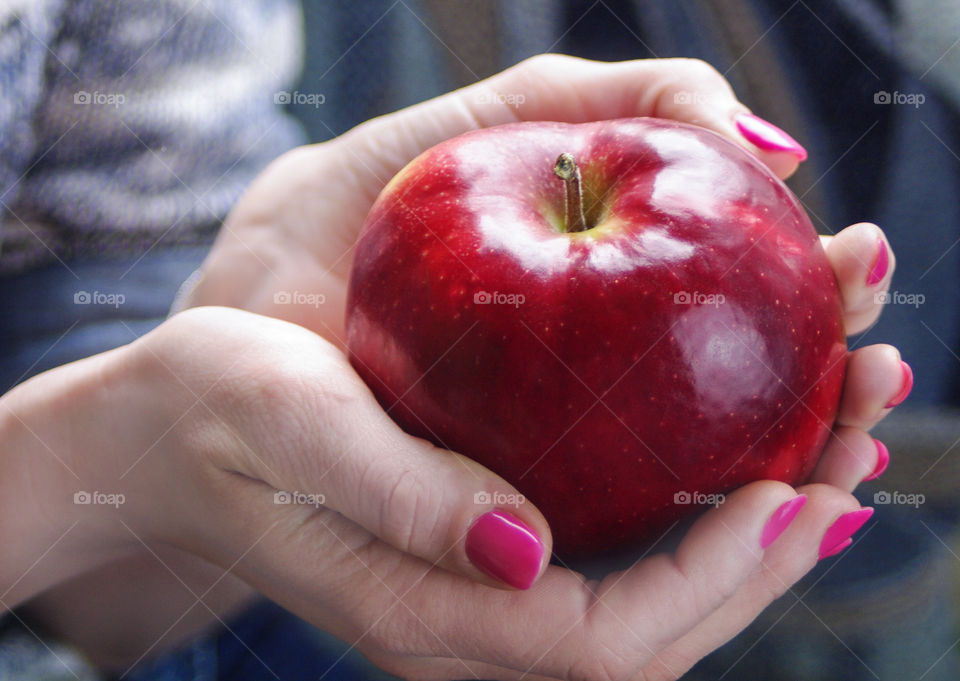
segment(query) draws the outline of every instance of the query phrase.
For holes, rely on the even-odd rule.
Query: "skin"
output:
[[[353,242],[374,197],[398,169],[425,148],[467,130],[522,119],[578,122],[641,115],[673,118],[708,126],[753,152],[782,178],[796,169],[795,157],[758,151],[737,135],[731,118],[744,109],[719,74],[700,62],[673,60],[602,64],[544,55],[473,86],[361,126],[332,142],[292,151],[269,167],[234,208],[187,304],[229,306],[188,309],[128,346],[39,375],[0,398],[0,542],[0,592],[5,608],[31,600],[35,613],[53,632],[80,643],[95,660],[122,669],[146,653],[153,654],[235,611],[257,590],[355,646],[377,664],[407,678],[480,678],[672,679],[735,634],[815,565],[820,538],[837,517],[860,506],[849,493],[876,466],[876,450],[865,431],[888,412],[882,407],[900,388],[899,354],[887,345],[853,351],[836,428],[809,484],[796,488],[769,480],[746,485],[696,522],[674,552],[647,557],[628,570],[595,582],[544,561],[539,579],[528,592],[512,591],[480,574],[466,559],[462,539],[473,518],[489,509],[472,504],[475,491],[515,491],[483,467],[402,433],[384,413],[343,356],[343,310]],[[863,331],[880,314],[872,296],[888,286],[894,263],[880,285],[866,287],[880,229],[864,223],[825,241],[828,260],[839,278],[847,333]],[[759,536],[772,512],[799,492],[809,495],[803,510],[775,543],[760,551]],[[83,489],[125,494],[120,507],[72,504],[73,493]],[[272,503],[276,489],[324,493],[325,507]],[[274,304],[274,293],[285,290],[324,293],[320,308]],[[550,547],[549,527],[531,503],[516,511]],[[523,92],[526,101],[516,109],[487,95]],[[679,105],[674,93],[695,88],[706,96]]]

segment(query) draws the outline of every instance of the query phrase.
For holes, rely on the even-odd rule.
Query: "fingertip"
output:
[[[887,411],[903,401],[908,396],[913,384],[912,371],[901,359],[899,351],[893,346],[886,344],[876,344],[857,349],[848,354],[845,383],[837,418],[837,424],[868,430],[885,415]]]
[[[740,138],[748,143],[755,154],[771,168],[780,178],[785,179],[795,172],[800,163],[807,159],[808,153],[802,145],[784,130],[764,119],[749,112],[742,111],[734,114],[732,121],[735,129]]]
[[[889,464],[890,458],[889,450],[881,440],[873,439],[877,452],[877,460],[873,472],[862,480],[869,481],[879,478],[886,470]]]
[[[763,528],[760,540],[761,549],[767,549],[781,535],[797,516],[807,500],[807,495],[800,494],[782,503],[770,516]]]
[[[836,518],[823,535],[820,543],[818,555],[819,561],[837,554],[852,544],[852,535],[859,531],[862,527],[872,516],[874,511],[873,507],[865,507],[857,510],[847,512]]]
[[[854,427],[838,426],[833,432],[810,478],[811,482],[824,483],[851,493],[861,482],[872,478],[868,477],[875,471],[880,470],[879,450],[875,442],[864,429]]]
[[[901,386],[897,393],[890,399],[884,407],[884,409],[891,409],[899,405],[904,402],[912,391],[914,383],[914,376],[913,371],[909,364],[901,359],[900,361],[901,377]]]
[[[754,562],[762,558],[762,549],[774,542],[790,522],[775,521],[770,525],[771,521],[783,506],[796,498],[798,493],[788,484],[771,480],[762,480],[747,484],[724,497],[717,507],[704,514],[690,529],[677,550],[677,559],[684,559],[688,550],[703,551],[707,545],[718,551],[733,539],[738,546],[748,549]],[[785,518],[789,516],[788,509],[779,514]],[[791,522],[796,513],[788,518]],[[803,502],[793,502],[802,506]]]
[[[520,590],[529,589],[545,569],[545,559],[548,555],[546,545],[535,529],[511,512],[503,509],[496,509],[485,512],[475,519],[466,534],[464,545],[466,556],[472,566],[498,583]]]
[[[857,223],[839,232],[836,236],[823,242],[826,254],[837,279],[844,307],[844,320],[848,334],[859,333],[875,322],[888,298],[886,291],[895,268],[895,257],[883,232],[877,225],[870,223]]]

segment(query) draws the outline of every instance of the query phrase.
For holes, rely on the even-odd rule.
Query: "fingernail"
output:
[[[851,545],[853,541],[851,537],[842,542],[832,549],[820,555],[820,560],[833,556],[839,553]]]
[[[852,543],[852,535],[862,527],[873,514],[874,508],[866,507],[840,516],[828,529],[823,536],[819,549],[819,558],[821,559],[837,554]]]
[[[912,369],[906,362],[901,360],[901,368],[903,376],[902,381],[902,386],[900,390],[885,406],[885,408],[892,408],[897,406],[903,402],[909,395],[912,389],[914,380]]]
[[[806,494],[801,494],[786,502],[781,505],[775,510],[766,523],[762,531],[760,542],[761,548],[765,549],[769,546],[781,535],[794,519],[806,502],[807,498]]]
[[[525,590],[531,586],[538,575],[543,555],[543,545],[536,533],[527,525],[511,514],[499,510],[489,512],[479,517],[467,533],[466,542],[466,552],[470,562],[486,575],[519,589]]]
[[[808,156],[807,152],[799,143],[783,130],[769,122],[757,116],[747,113],[741,113],[734,118],[736,126],[745,139],[761,149],[777,152],[781,151],[790,153],[796,156],[800,161],[804,161]]]
[[[874,439],[878,454],[877,461],[874,471],[869,476],[863,479],[866,481],[877,479],[886,469],[889,463],[890,458],[888,449],[881,441]]]
[[[889,264],[889,251],[883,239],[878,237],[878,247],[877,256],[874,264],[867,277],[867,285],[875,285],[881,282],[884,278],[887,272]]]

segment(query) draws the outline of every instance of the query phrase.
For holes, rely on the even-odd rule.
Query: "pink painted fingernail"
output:
[[[864,478],[864,481],[869,481],[878,478],[887,469],[890,459],[889,452],[886,446],[881,441],[874,439],[878,454],[876,465],[874,470],[868,477]]]
[[[881,282],[884,278],[887,272],[889,264],[889,251],[883,239],[878,237],[878,249],[876,259],[873,266],[867,276],[867,285],[875,285]]]
[[[909,395],[912,389],[914,381],[913,373],[911,368],[906,362],[901,360],[901,367],[903,376],[901,389],[885,406],[885,408],[892,408],[897,406],[903,402]]]
[[[515,588],[525,590],[532,585],[539,572],[544,550],[542,542],[531,528],[513,515],[503,511],[496,510],[486,513],[478,518],[468,532],[466,539],[466,552],[471,563],[484,573]]]
[[[852,543],[852,535],[862,527],[873,514],[874,508],[866,507],[840,516],[828,529],[823,536],[819,549],[819,558],[821,559],[834,555],[848,546]]]
[[[741,113],[734,118],[736,126],[745,139],[761,149],[777,152],[787,152],[794,155],[801,161],[805,161],[808,155],[806,150],[799,143],[783,130],[769,122],[757,116],[747,113]]]
[[[852,538],[847,538],[847,539],[828,551],[820,554],[820,560],[833,556],[839,553],[851,545],[853,542]]]
[[[762,531],[760,542],[761,548],[765,549],[769,546],[783,533],[799,512],[804,505],[807,499],[806,494],[801,494],[786,502],[781,505],[775,510],[766,523]]]

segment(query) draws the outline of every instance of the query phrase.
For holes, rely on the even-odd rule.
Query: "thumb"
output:
[[[323,505],[349,518],[391,546],[447,569],[492,586],[528,589],[546,568],[552,547],[549,525],[538,510],[507,482],[477,462],[405,433],[393,422],[342,354],[319,339],[327,347],[321,375],[304,380],[302,364],[290,390],[319,390],[321,395],[305,396],[305,404],[318,405],[310,410],[322,421],[308,434],[313,440],[309,450],[297,454],[296,484],[323,493]],[[297,440],[309,442],[301,433]]]

